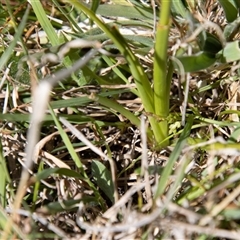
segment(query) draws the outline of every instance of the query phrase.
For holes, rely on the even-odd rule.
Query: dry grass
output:
[[[140,99],[131,90],[136,88],[126,63],[119,61],[119,54],[114,48],[95,45],[91,42],[80,55],[91,54],[88,50],[94,46],[96,50],[91,57],[96,56],[92,64],[87,65],[97,75],[106,80],[110,80],[111,84],[101,83],[87,72],[78,72],[70,78],[72,72],[65,69],[62,64],[55,65],[49,60],[51,56],[44,53],[47,64],[42,65],[34,58],[35,64],[40,64],[42,68],[29,64],[20,77],[16,70],[17,63],[25,59],[12,57],[22,50],[22,45],[18,43],[6,67],[1,70],[0,96],[1,110],[1,137],[3,153],[1,158],[2,166],[6,162],[8,173],[1,167],[1,173],[6,183],[1,191],[0,227],[2,239],[169,239],[238,239],[240,235],[239,224],[240,215],[239,208],[240,182],[239,167],[239,87],[237,63],[219,64],[201,71],[181,76],[176,72],[173,77],[171,92],[171,109],[172,117],[170,122],[171,140],[170,146],[157,152],[152,149],[147,137],[146,129],[149,125],[147,118],[151,114],[144,111]],[[218,28],[223,29],[226,24],[223,10],[217,1],[209,1],[193,13],[196,19],[211,32],[218,35]],[[194,32],[189,36],[189,21],[179,22],[174,19],[170,35],[169,48],[169,55],[173,56],[180,47],[190,46],[194,51],[194,44],[190,44],[196,37]],[[41,30],[36,18],[28,19],[23,39],[28,52],[41,52],[45,49],[49,48],[49,44],[44,44],[37,38],[30,40],[34,33]],[[137,127],[115,109],[103,104],[100,97],[111,99],[120,104],[140,118],[141,126]],[[151,49],[144,54],[138,51],[144,49],[133,44],[131,45],[148,74],[152,76],[152,59],[153,53]],[[172,159],[176,159],[165,182],[166,187],[160,197],[155,197],[162,175]],[[54,2],[42,1],[45,8],[53,17],[66,20],[59,12]],[[180,138],[187,129],[181,123],[183,113],[188,121],[190,116],[194,116],[193,125],[187,130],[191,131],[187,139]],[[1,29],[1,44],[5,49],[9,46],[13,29],[9,28],[6,33]],[[97,52],[105,49],[118,65],[108,66]],[[124,84],[113,72],[116,67],[129,78],[129,85]],[[18,21],[26,4],[13,8],[13,13]],[[64,69],[60,75],[68,71],[67,80],[58,85],[62,77],[54,78],[60,69]],[[180,77],[188,78],[190,82],[188,97]],[[87,82],[81,84],[73,80],[76,76]],[[32,115],[32,96],[37,104]],[[238,39],[237,32],[231,39]],[[8,19],[4,19],[6,27],[9,23]],[[28,75],[27,82],[21,81]],[[30,116],[35,120],[29,123]],[[66,55],[73,59],[69,52]],[[38,84],[38,78],[43,80]],[[29,148],[25,151],[27,142]],[[31,8],[30,15],[34,13]],[[183,106],[186,99],[187,105]],[[49,101],[52,109],[48,106]]]

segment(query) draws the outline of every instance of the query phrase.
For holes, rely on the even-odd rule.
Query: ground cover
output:
[[[2,1],[0,5],[0,42],[1,136],[0,169],[2,178],[0,184],[0,226],[2,239],[236,239],[240,237],[239,223],[239,177],[239,58],[239,1],[138,1],[134,0],[88,1],[25,1]]]

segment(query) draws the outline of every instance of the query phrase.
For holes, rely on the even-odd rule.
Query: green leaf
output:
[[[0,59],[0,71],[2,70],[3,66],[7,63],[11,56],[14,50],[14,48],[22,35],[24,29],[26,25],[27,20],[29,12],[29,8],[27,8],[27,9],[15,34],[13,37],[13,39],[10,44],[7,48],[2,55]]]
[[[131,41],[134,42],[145,45],[145,46],[150,47],[152,48],[154,44],[153,45],[153,41],[152,38],[144,36],[134,35],[124,35],[124,36],[126,39]]]
[[[219,2],[222,6],[224,10],[226,18],[228,22],[232,22],[237,18],[238,14],[238,8],[233,0],[219,0]]]
[[[30,114],[29,114],[9,113],[5,114],[0,113],[0,120],[2,120],[14,122],[29,122],[30,120]],[[76,115],[62,114],[57,115],[60,117],[64,117],[67,120],[76,123],[88,123],[92,121],[94,121],[94,119],[88,116],[81,115],[81,114]],[[53,117],[50,115],[45,115],[43,122],[49,122],[54,121]]]
[[[43,211],[45,209],[50,213],[52,214],[64,211],[68,211],[73,210],[78,208],[78,206],[77,206],[81,200],[77,199],[77,200],[70,199],[72,200],[64,200],[60,202],[54,202],[50,203],[47,205],[42,207]]]
[[[193,122],[193,116],[190,116],[182,133],[181,134],[179,139],[172,153],[171,154],[166,166],[165,167],[162,174],[160,178],[157,186],[157,190],[155,194],[155,199],[161,195],[162,194],[163,194],[168,183],[169,176],[171,175],[172,170],[175,163],[179,157],[183,148],[185,145],[188,137],[189,137],[191,130],[191,129]]]
[[[237,18],[237,19],[230,23],[225,26],[224,31],[224,37],[225,37],[227,41],[231,41],[238,32],[239,31],[240,23],[240,18]]]
[[[100,4],[100,0],[94,0],[95,1],[92,1],[91,9],[95,14],[96,12],[96,11],[98,8]]]
[[[183,65],[185,72],[193,72],[203,70],[209,67],[215,63],[217,59],[218,58],[211,56],[213,55],[205,52],[199,52],[198,54],[190,56],[187,56],[177,57]],[[178,66],[174,62],[175,68],[179,69],[178,68]]]
[[[91,8],[91,12],[92,10],[95,14],[100,4],[100,0],[95,0],[93,2],[92,0]],[[93,21],[91,19],[90,21],[91,27],[93,25]]]
[[[47,178],[53,174],[58,174],[62,176],[66,176],[76,178],[82,179],[83,178],[80,174],[75,171],[65,168],[48,168],[50,169],[46,169],[38,173],[35,177],[36,181],[38,181],[43,180]]]
[[[46,210],[49,215],[49,213],[53,214],[58,213],[64,211],[76,211],[79,207],[79,203],[81,202],[88,203],[92,205],[98,205],[98,204],[95,197],[89,196],[84,196],[80,199],[75,199],[77,200],[72,199],[68,200],[64,200],[60,202],[52,202],[42,207],[41,208],[41,209],[44,213]]]
[[[172,1],[172,6],[171,10],[174,16],[175,15],[179,15],[183,18],[186,19],[188,16],[189,12],[183,3],[182,0],[174,0],[176,1]]]
[[[97,98],[96,96],[96,101],[102,105],[114,110],[117,112],[121,113],[124,116],[131,121],[131,123],[137,126],[140,126],[140,122],[139,118],[135,116],[132,112],[122,106],[122,105],[115,101],[111,99],[106,98],[98,96]]]
[[[218,38],[215,35],[205,31],[203,31],[199,36],[199,43],[200,49],[204,52],[208,53],[208,54],[213,56],[214,57],[216,53],[218,53],[221,49],[222,51],[222,45]]]
[[[91,165],[93,178],[99,187],[106,195],[113,203],[114,201],[114,186],[112,180],[111,174],[109,170],[100,162],[96,160],[93,160]]]
[[[239,41],[236,41],[232,42],[228,42],[222,51],[218,53],[218,56],[221,57],[221,62],[226,63],[232,62],[234,61],[238,61],[240,58],[240,54]]]
[[[84,97],[79,97],[75,98],[52,101],[50,104],[53,109],[60,108],[70,107],[79,106],[85,105],[90,102],[92,102],[94,101],[87,96],[82,96]],[[106,92],[99,93],[99,96],[106,97],[112,97],[113,95],[122,94],[120,93],[130,92],[130,90],[128,89],[121,89],[119,90],[114,90]]]
[[[38,20],[40,23],[43,29],[46,33],[50,41],[53,46],[59,45],[61,43],[51,23],[47,17],[47,16],[41,3],[39,0],[31,0],[28,2],[30,2]]]
[[[56,114],[50,106],[49,107],[50,113],[52,116],[54,120],[55,124],[62,139],[64,143],[67,148],[69,153],[76,165],[78,167],[82,174],[84,174],[87,178],[87,175],[85,173],[84,168],[78,154],[76,152],[74,148],[73,147],[68,135],[67,134],[63,129],[62,126],[57,117]]]
[[[224,211],[220,214],[222,215],[229,220],[236,220],[240,219],[240,209],[236,207],[236,208],[231,209],[227,209],[223,210]]]
[[[228,140],[229,143],[237,143],[238,141],[238,139],[240,135],[240,126],[237,127],[237,129],[236,127]]]
[[[1,176],[0,187],[0,202],[1,206],[5,207],[7,202],[6,193],[6,185],[11,182],[7,167],[5,158],[4,157],[3,150],[1,142],[1,138],[0,141],[0,172]]]
[[[148,9],[140,7],[134,6],[117,5],[107,4],[103,4],[99,6],[97,10],[97,14],[101,14],[99,15],[104,16],[123,17],[128,19],[132,19],[151,20],[152,22],[153,17],[153,13]]]
[[[235,5],[239,8],[240,8],[240,1],[238,0],[234,0]]]

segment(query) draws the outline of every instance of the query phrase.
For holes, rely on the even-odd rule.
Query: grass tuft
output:
[[[239,1],[139,1],[134,0],[82,1],[7,1],[0,1],[0,68],[0,99],[1,105],[0,122],[0,172],[2,177],[0,185],[0,239],[183,239],[238,239],[240,235],[239,186],[240,179],[239,168],[239,70]]]

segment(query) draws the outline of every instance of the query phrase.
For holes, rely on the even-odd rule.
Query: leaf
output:
[[[0,113],[0,120],[2,120],[14,122],[29,122],[30,120],[30,114],[29,114],[9,113],[5,114]],[[76,123],[88,123],[92,121],[94,121],[94,119],[88,116],[84,116],[80,114],[76,115],[62,114],[57,115],[60,117],[60,116],[63,117],[69,121]],[[50,115],[46,115],[43,121],[46,122],[51,122],[54,120],[52,116]]]
[[[55,31],[51,23],[47,17],[47,16],[41,3],[39,0],[31,0],[29,1],[33,9],[35,14],[43,29],[46,33],[50,41],[53,46],[59,45],[62,42],[60,42],[56,32]]]
[[[50,169],[45,169],[37,174],[35,177],[35,180],[38,181],[43,180],[47,178],[53,174],[58,174],[64,176],[66,176],[76,178],[82,179],[83,178],[80,174],[75,171],[69,169],[61,168],[48,168]]]
[[[235,128],[230,137],[228,140],[229,143],[237,143],[238,141],[238,139],[240,135],[240,127],[239,126]]]
[[[64,211],[68,211],[73,210],[78,208],[78,205],[81,200],[77,199],[77,200],[70,199],[72,200],[64,200],[60,202],[52,202],[47,205],[42,207],[40,211],[47,211],[47,212],[52,214]]]
[[[171,10],[174,16],[175,15],[179,15],[184,18],[186,19],[188,16],[189,12],[181,0],[174,0],[176,1],[172,1],[172,10]]]
[[[79,208],[79,204],[80,202],[89,203],[92,205],[97,205],[98,203],[96,200],[96,198],[91,196],[84,196],[80,199],[76,199],[64,200],[60,202],[52,202],[42,207],[41,208],[39,211],[44,213],[46,212],[52,214],[53,214],[64,211],[75,211]]]
[[[233,0],[219,0],[219,2],[222,6],[224,10],[226,18],[228,22],[232,22],[237,18],[238,14],[238,8]]]
[[[154,44],[152,38],[144,36],[134,35],[124,35],[125,38],[131,41],[143,44],[144,45],[152,48]]]
[[[93,2],[92,0],[91,9],[94,13],[96,13],[97,10],[100,4],[100,0],[94,0]],[[90,24],[91,22],[91,27],[93,25],[93,21],[91,19]]]
[[[26,25],[27,20],[29,12],[29,8],[27,8],[26,12],[24,14],[23,18],[21,19],[21,23],[19,25],[18,29],[16,31],[15,36],[14,34],[13,39],[10,44],[1,56],[0,61],[0,71],[1,71],[3,67],[8,61],[14,50],[14,48],[22,35],[23,32]]]
[[[229,220],[236,220],[240,219],[240,210],[236,205],[236,208],[228,209],[224,209],[222,213],[220,214],[222,215]]]
[[[239,41],[235,41],[233,42],[228,42],[222,51],[218,54],[221,58],[221,62],[226,63],[232,62],[234,61],[238,61],[240,58],[240,54]]]
[[[224,31],[224,36],[228,42],[229,41],[232,40],[234,36],[238,33],[240,26],[240,18],[237,18],[237,19],[230,23],[225,26]]]
[[[222,45],[218,38],[215,35],[205,31],[203,31],[199,36],[199,41],[200,49],[205,52],[214,57],[216,53],[218,53],[221,49],[222,51]]]
[[[70,107],[79,106],[85,105],[90,102],[92,102],[94,101],[87,96],[82,96],[84,97],[79,97],[75,98],[52,101],[50,104],[53,109],[60,108]],[[130,90],[128,89],[122,89],[118,90],[113,90],[106,92],[102,92],[98,95],[100,96],[105,97],[112,97],[113,95],[122,94],[120,93],[130,92]]]
[[[96,160],[93,160],[91,165],[93,178],[99,187],[106,195],[113,203],[114,201],[114,188],[110,171],[100,162]]]
[[[6,187],[7,183],[10,183],[11,181],[8,171],[7,165],[6,164],[6,160],[3,153],[2,140],[0,137],[0,172],[1,176],[0,187],[0,202],[1,206],[5,207],[7,202],[6,193]]]
[[[185,72],[193,72],[203,70],[209,67],[215,63],[217,59],[216,57],[212,57],[212,54],[207,53],[202,51],[195,55],[189,56],[187,56],[177,57],[183,65]],[[178,68],[178,67],[174,62],[175,68],[179,69]]]
[[[99,15],[104,16],[123,17],[128,19],[132,19],[151,20],[152,22],[153,16],[153,15],[151,11],[135,6],[118,5],[106,4],[102,4],[104,5],[100,5],[97,10],[97,14],[101,14]]]
[[[164,191],[168,183],[168,180],[170,175],[172,171],[172,169],[175,163],[179,157],[183,148],[185,145],[188,137],[189,137],[191,130],[191,129],[193,122],[193,116],[190,116],[182,133],[181,134],[179,139],[172,153],[171,154],[166,166],[165,166],[160,178],[157,186],[157,190],[155,194],[155,199],[161,195]]]
[[[98,0],[93,0],[95,1],[92,1],[91,9],[95,14],[96,12],[96,11],[98,8],[100,4],[100,1]]]

